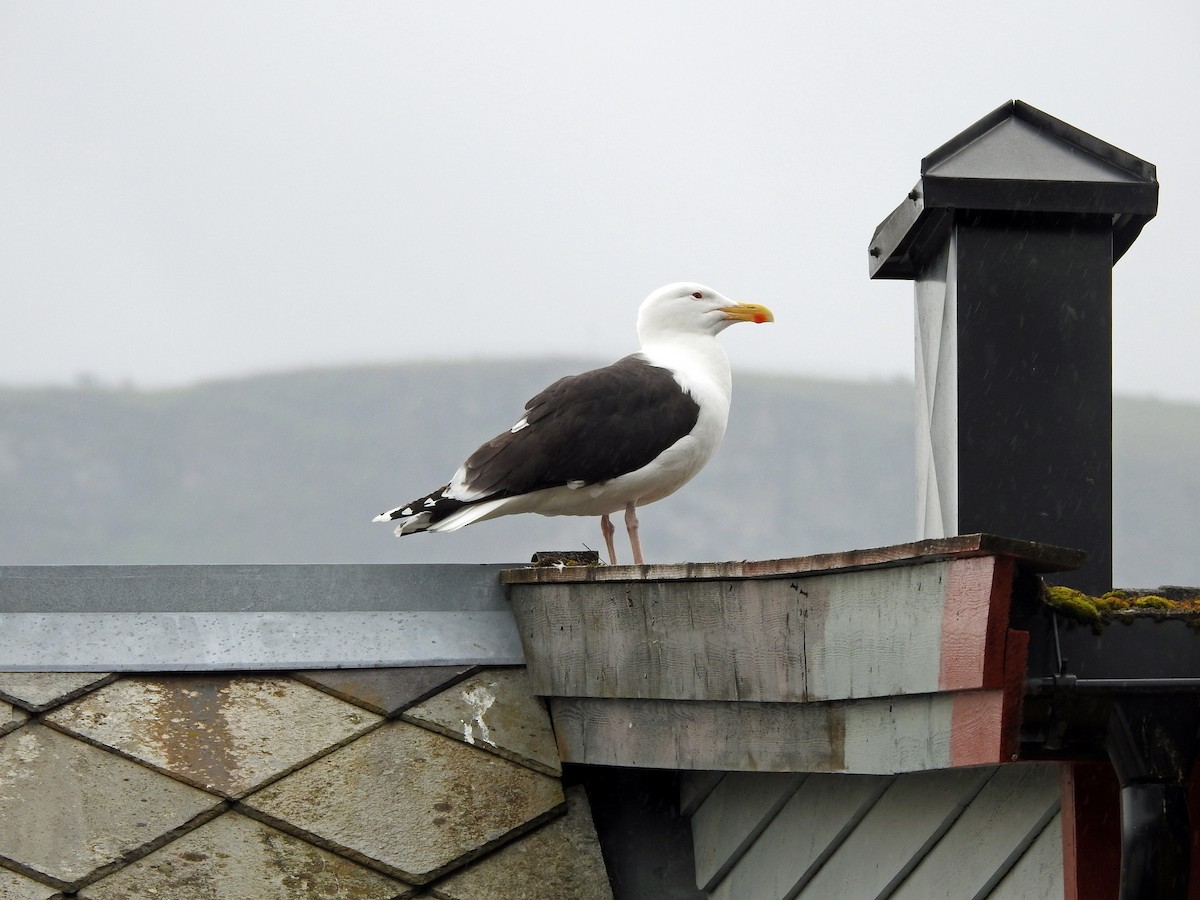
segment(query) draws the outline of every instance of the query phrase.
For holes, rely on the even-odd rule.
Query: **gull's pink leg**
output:
[[[615,528],[612,524],[608,515],[606,514],[601,517],[601,528],[606,545],[611,565],[617,565],[614,541]]]
[[[638,531],[639,524],[636,514],[636,504],[632,501],[626,504],[625,513],[625,521],[630,541],[635,565],[644,565],[644,560],[640,543]]]

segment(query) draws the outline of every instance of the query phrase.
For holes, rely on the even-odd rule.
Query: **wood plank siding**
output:
[[[714,900],[937,900],[1059,900],[1064,896],[1058,765],[1017,763],[1030,634],[1012,613],[1039,602],[1037,573],[1079,565],[1081,553],[982,535],[970,535],[882,548],[787,560],[660,566],[506,570],[504,574],[534,689],[548,699],[561,759],[567,763],[681,772],[680,809],[691,825],[697,888]]]
[[[714,900],[854,900],[858,898],[892,898],[896,900],[1002,900],[1058,900],[1063,897],[1062,837],[1056,764],[1022,764],[879,777],[808,774],[786,782],[780,776],[728,773],[695,812],[692,819],[698,886]]]
[[[549,699],[564,762],[681,769],[886,774],[1005,762],[1015,757],[1027,654],[1027,633],[1008,628],[1017,571],[1039,571],[1079,561],[1073,552],[978,534],[898,546],[789,560],[664,566],[505,570],[504,574],[535,691]]]
[[[527,633],[526,652],[538,692],[552,696],[798,703],[1002,687],[1005,637],[1012,573],[1011,561],[988,556],[899,567],[754,580],[539,585],[535,590],[513,589],[514,610]]]
[[[1015,753],[1015,731],[1006,727],[1004,692],[998,690],[932,694],[816,704],[696,702],[551,697],[550,708],[563,762],[675,769],[718,769],[769,772],[803,771],[884,774],[1000,762]]]

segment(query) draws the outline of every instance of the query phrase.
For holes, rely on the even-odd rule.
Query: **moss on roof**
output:
[[[1113,621],[1127,621],[1137,617],[1184,618],[1194,627],[1200,628],[1200,588],[1164,587],[1153,590],[1113,589],[1098,597],[1064,586],[1043,585],[1043,601],[1061,613],[1097,628]]]

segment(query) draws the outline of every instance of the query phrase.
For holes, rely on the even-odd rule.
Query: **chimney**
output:
[[[920,180],[896,210],[877,227],[869,249],[870,277],[915,281],[916,344],[918,531],[921,538],[984,532],[1087,550],[1088,563],[1060,580],[1094,595],[1112,588],[1112,412],[1111,269],[1157,210],[1158,188],[1154,166],[1017,100],[991,113],[922,160]]]

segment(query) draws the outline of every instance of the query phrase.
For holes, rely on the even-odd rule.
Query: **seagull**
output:
[[[774,322],[773,312],[763,305],[735,302],[705,285],[682,281],[657,289],[642,302],[636,319],[640,350],[604,367],[559,379],[525,404],[525,410],[512,427],[483,444],[461,465],[446,485],[375,517],[375,522],[396,522],[395,536],[424,532],[450,532],[479,521],[515,514],[599,516],[610,564],[617,564],[611,515],[622,510],[635,565],[645,564],[638,533],[637,508],[669,496],[696,475],[712,456],[725,432],[731,400],[731,375],[727,355],[715,337],[731,324]]]

